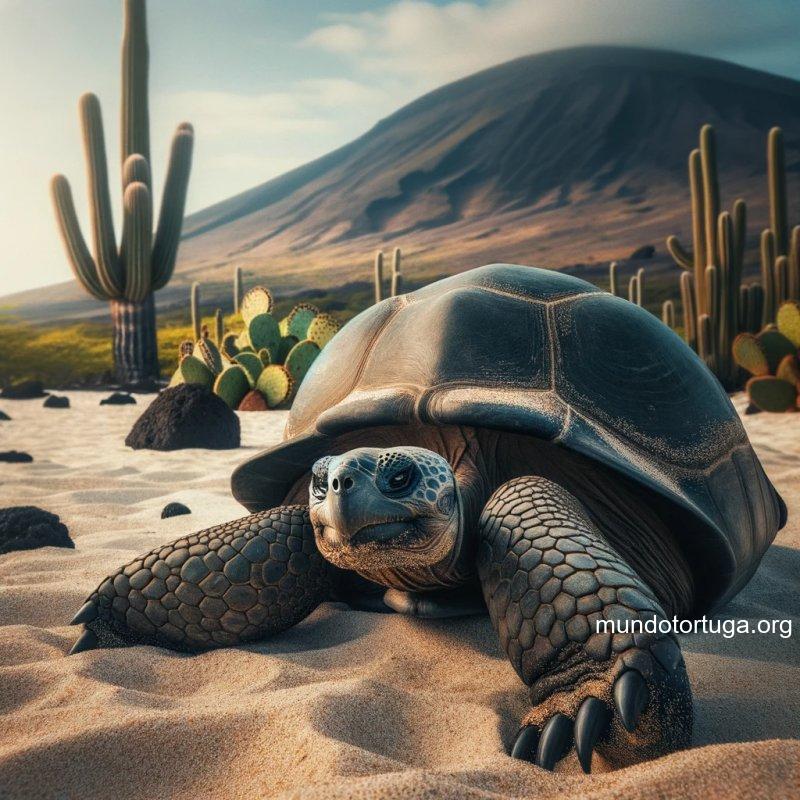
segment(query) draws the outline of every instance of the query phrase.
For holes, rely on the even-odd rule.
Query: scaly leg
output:
[[[306,505],[276,507],[187,536],[138,558],[105,579],[73,619],[73,623],[87,626],[70,653],[100,647],[142,643],[189,651],[234,645],[267,637],[297,624],[331,595],[337,572],[317,551]]]
[[[627,765],[688,746],[691,738],[692,706],[690,689],[680,649],[671,635],[598,632],[597,620],[665,619],[664,612],[652,591],[600,534],[580,503],[563,488],[541,477],[521,477],[502,485],[487,502],[481,517],[478,568],[489,613],[503,647],[521,678],[531,689],[533,707],[524,720],[511,754],[550,769],[574,744],[583,770],[589,772],[594,749],[615,765]]]

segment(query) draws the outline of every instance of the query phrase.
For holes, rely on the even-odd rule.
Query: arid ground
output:
[[[213,798],[294,797],[489,798],[557,796],[561,798],[793,798],[800,789],[800,673],[800,598],[796,590],[800,564],[800,414],[743,417],[765,468],[787,501],[790,517],[751,583],[724,611],[723,617],[793,620],[793,637],[689,635],[681,638],[696,698],[694,749],[623,770],[583,776],[573,754],[552,774],[505,755],[527,703],[525,690],[499,648],[487,617],[432,622],[353,611],[340,604],[325,604],[300,626],[268,642],[191,656],[150,647],[92,651],[65,657],[78,632],[67,623],[89,592],[113,568],[161,542],[244,514],[228,492],[229,473],[240,460],[279,439],[285,413],[242,414],[243,448],[232,451],[134,452],[123,447],[124,436],[144,406],[98,407],[99,394],[73,392],[71,410],[44,410],[39,400],[2,403],[13,421],[1,423],[2,448],[30,451],[33,464],[0,464],[0,506],[34,504],[61,515],[75,542],[75,550],[49,549],[0,555],[0,798]],[[170,500],[186,503],[193,515],[160,520],[160,510]]]

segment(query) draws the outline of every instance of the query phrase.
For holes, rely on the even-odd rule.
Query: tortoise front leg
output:
[[[74,653],[100,646],[118,646],[128,644],[155,644],[173,649],[193,651],[240,644],[278,633],[300,622],[332,593],[336,570],[318,553],[306,506],[281,506],[184,537],[141,556],[105,579],[73,619],[73,624],[85,623],[85,630],[70,652]]]
[[[492,495],[481,516],[478,569],[488,609],[502,646],[522,680],[530,687],[533,704],[512,749],[512,755],[551,769],[573,743],[583,770],[589,772],[594,748],[615,765],[625,765],[664,754],[690,744],[693,702],[680,649],[671,636],[597,631],[597,620],[665,619],[664,612],[651,590],[605,540],[576,499],[558,485],[539,477],[523,477],[507,482]]]

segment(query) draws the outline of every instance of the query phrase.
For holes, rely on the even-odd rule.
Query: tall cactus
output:
[[[395,247],[393,253],[391,271],[389,279],[389,296],[393,297],[397,296],[403,292],[403,278],[401,270],[401,259],[402,255],[399,247]],[[375,256],[374,265],[374,291],[375,303],[379,303],[384,297],[384,255],[382,251],[377,251]]]
[[[693,248],[690,253],[674,235],[667,238],[667,247],[677,265],[686,270],[680,281],[686,338],[726,388],[735,388],[739,381],[739,369],[731,357],[732,341],[742,328],[741,322],[753,318],[751,305],[759,299],[758,294],[749,295],[750,287],[743,287],[741,282],[746,236],[746,206],[744,200],[736,199],[731,212],[721,211],[714,129],[710,124],[701,128],[699,147],[691,152],[688,163],[691,199]]]
[[[402,274],[400,269],[401,261],[401,251],[399,247],[396,247],[393,252],[391,283],[391,296],[395,297],[403,293],[402,282]]]
[[[236,266],[234,270],[233,289],[234,311],[235,314],[239,314],[242,297],[243,278],[241,266]]]
[[[153,195],[150,159],[148,95],[148,53],[145,0],[124,0],[124,28],[122,49],[121,157],[122,163],[123,216],[121,240],[118,248],[112,213],[100,101],[90,92],[80,97],[79,108],[87,170],[93,251],[91,255],[79,226],[69,183],[62,174],[51,179],[51,194],[60,231],[71,267],[80,285],[95,298],[110,301],[114,334],[114,356],[118,379],[125,384],[137,384],[159,378],[153,293],[165,286],[172,276],[179,242],[191,164],[194,134],[190,123],[180,123],[173,138],[158,220],[153,234]]]

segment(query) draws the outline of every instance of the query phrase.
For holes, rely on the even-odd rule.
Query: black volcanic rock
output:
[[[31,399],[45,397],[47,394],[41,381],[23,381],[6,387],[0,393],[0,397],[8,399]]]
[[[65,396],[49,395],[42,406],[46,408],[65,409],[70,408],[70,402],[68,397]]]
[[[238,418],[225,402],[202,386],[185,384],[163,390],[135,423],[125,441],[126,445],[134,449],[172,450],[187,448],[226,449],[240,447],[240,424]]]
[[[74,544],[65,525],[61,523],[58,516],[34,506],[20,506],[0,509],[0,554],[16,551],[34,549],[47,546],[74,548]]]
[[[628,260],[644,260],[651,259],[655,256],[656,248],[652,245],[643,245],[631,253]]]
[[[191,510],[184,504],[177,502],[173,502],[168,504],[162,509],[161,516],[162,519],[183,515],[192,514]]]
[[[13,451],[6,451],[0,452],[0,462],[13,463],[29,463],[33,461],[33,459],[31,455],[25,452],[11,450]]]
[[[1,410],[0,411],[0,421],[10,421],[11,417]]]
[[[135,399],[130,393],[114,392],[110,396],[105,398],[100,401],[100,405],[126,405],[137,404]]]

